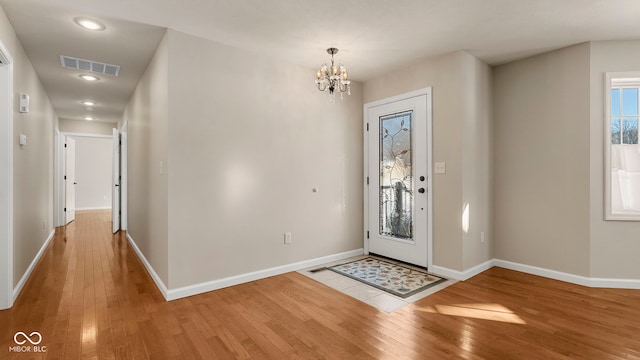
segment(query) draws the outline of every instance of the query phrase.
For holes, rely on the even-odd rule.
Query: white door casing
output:
[[[68,136],[65,139],[65,205],[65,225],[76,219],[75,218],[75,190],[76,180],[75,167],[76,163],[75,158],[75,140]]]
[[[422,266],[429,267],[432,263],[432,233],[431,222],[432,216],[431,165],[431,89],[429,88],[364,105],[365,129],[365,178],[368,183],[365,187],[365,251]]]
[[[127,212],[128,190],[128,185],[127,181],[128,177],[127,161],[128,157],[128,124],[126,121],[121,128],[120,143],[120,190],[121,194],[120,199],[120,230],[127,230],[127,222],[128,216]]]
[[[112,129],[113,150],[112,157],[113,161],[112,172],[112,231],[115,233],[120,230],[120,156],[120,137],[119,132],[116,128]]]
[[[64,210],[66,195],[66,186],[64,178],[65,170],[65,161],[66,153],[64,145],[67,137],[72,137],[76,138],[81,137],[86,138],[113,139],[112,135],[105,135],[85,133],[62,132],[56,131],[54,133],[60,140],[57,146],[58,154],[56,157],[57,161],[54,160],[55,171],[54,172],[55,177],[54,181],[54,185],[57,193],[56,197],[60,201],[54,201],[54,216],[55,226],[65,226],[65,222],[66,214]]]

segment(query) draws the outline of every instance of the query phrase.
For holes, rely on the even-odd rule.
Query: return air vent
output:
[[[93,61],[61,55],[60,56],[61,64],[64,68],[80,70],[84,71],[88,71],[100,74],[115,76],[119,75],[120,66]]]

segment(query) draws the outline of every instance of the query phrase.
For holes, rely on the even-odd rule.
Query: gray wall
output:
[[[603,142],[604,134],[604,72],[635,71],[640,70],[640,41],[608,41],[591,43],[590,74],[590,143],[590,192],[591,269],[591,277],[640,279],[640,268],[638,258],[640,251],[640,221],[604,221],[604,180],[603,173],[604,169],[603,156],[604,146]]]
[[[160,163],[167,168],[167,133],[169,117],[168,98],[168,73],[169,69],[168,56],[168,39],[165,35],[132,96],[124,114],[124,120],[128,125],[128,233],[133,239],[162,281],[167,285],[169,277],[168,254],[168,177],[166,170],[160,173]]]
[[[494,68],[494,102],[495,112],[494,135],[494,156],[495,170],[494,183],[495,205],[495,258],[585,276],[589,276],[589,178],[590,174],[589,91],[589,44],[582,44],[536,56]]]
[[[13,220],[13,285],[15,286],[25,273],[28,267],[53,229],[53,133],[58,121],[57,117],[31,63],[23,49],[2,9],[0,7],[0,39],[7,48],[14,61],[14,97],[15,103],[13,125],[13,158],[14,164],[13,191],[14,195]],[[18,113],[17,98],[20,93],[30,94],[30,112],[25,114]],[[21,147],[17,140],[20,134],[27,135],[27,145]]]
[[[362,247],[362,93],[360,84],[353,83],[352,95],[334,104],[329,103],[328,95],[317,91],[313,83],[313,69],[304,68],[174,31],[168,30],[127,108],[124,118],[129,127],[129,233],[169,290],[356,249]],[[292,232],[293,243],[285,246],[283,242],[283,232]],[[319,187],[319,193],[312,193],[313,187]],[[195,52],[198,57],[184,57]]]
[[[491,95],[490,90],[491,68],[462,50],[437,57],[426,59],[416,65],[381,76],[364,84],[364,102],[368,103],[430,86],[433,90],[433,162],[446,162],[446,174],[433,174],[433,218],[434,250],[433,259],[435,265],[458,271],[462,271],[491,259],[491,200],[490,191],[491,161],[490,154]],[[470,220],[468,233],[464,233],[462,227],[462,212],[467,203],[470,209]],[[487,241],[480,243],[480,232],[485,232]]]
[[[492,220],[493,204],[492,183],[493,169],[492,148],[493,144],[492,133],[493,114],[492,101],[492,69],[486,64],[467,53],[463,53],[463,87],[462,150],[462,197],[463,209],[468,203],[469,229],[467,233],[463,232],[463,269],[468,269],[493,258],[493,231]],[[484,243],[481,239],[481,233],[484,233]]]
[[[331,104],[326,93],[320,93],[313,82],[314,71],[254,53],[237,49],[174,31],[169,30],[169,135],[168,142],[169,214],[169,288],[175,288],[362,248],[363,205],[362,192],[362,93],[360,84],[353,83],[351,96]],[[284,232],[292,232],[292,245],[283,245]],[[319,193],[312,193],[313,187],[319,187]]]

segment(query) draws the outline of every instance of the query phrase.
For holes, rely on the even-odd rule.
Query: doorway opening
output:
[[[364,219],[364,243],[365,253],[373,253],[408,263],[429,268],[432,264],[432,192],[431,155],[432,151],[431,118],[431,87],[367,104],[364,107],[365,130],[364,135],[364,174],[366,182],[364,193],[365,212]]]
[[[125,228],[126,224],[120,221],[122,214],[126,208],[126,199],[121,196],[122,188],[126,188],[126,172],[121,172],[121,167],[126,165],[126,161],[120,159],[127,144],[122,142],[120,132],[114,128],[112,136],[106,135],[58,132],[56,136],[57,161],[56,166],[56,179],[57,201],[55,210],[56,226],[63,226],[74,220],[75,210],[89,210],[110,209],[112,213],[113,233]]]

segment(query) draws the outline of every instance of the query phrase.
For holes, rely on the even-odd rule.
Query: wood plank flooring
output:
[[[78,212],[75,222],[59,230],[13,308],[0,312],[0,359],[395,359],[640,359],[640,290],[592,289],[498,268],[491,269],[465,282],[460,282],[391,314],[387,314],[297,273],[291,273],[166,303],[122,234],[112,235],[109,211]],[[7,350],[15,344],[13,338],[17,331],[41,333],[45,353],[16,353]]]

